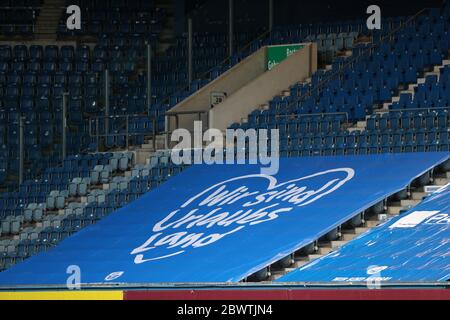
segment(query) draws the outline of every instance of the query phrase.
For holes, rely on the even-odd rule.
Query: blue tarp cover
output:
[[[334,252],[286,275],[278,280],[282,282],[330,282],[334,281],[347,282],[368,281],[372,286],[377,281],[411,282],[434,281],[446,281],[450,279],[450,185],[442,189],[428,197],[421,203],[405,213],[393,218],[381,225],[360,236]]]
[[[93,225],[85,228],[63,241],[54,248],[36,255],[0,274],[0,285],[30,285],[65,284],[71,273],[79,267],[82,283],[148,283],[171,282],[229,282],[240,281],[251,274],[310,243],[365,209],[408,185],[414,179],[433,167],[449,158],[449,153],[413,153],[360,156],[280,158],[280,171],[274,176],[261,175],[258,165],[197,165],[189,168],[152,191]]]

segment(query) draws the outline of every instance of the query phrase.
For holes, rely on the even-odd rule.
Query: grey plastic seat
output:
[[[55,228],[59,228],[61,225],[61,220],[57,219],[55,219],[51,221],[51,226]]]
[[[56,202],[56,198],[59,194],[59,191],[57,190],[52,190],[47,198],[46,205],[47,208],[51,210],[55,208]]]
[[[85,177],[82,179],[82,183],[86,183],[88,186],[91,182],[91,181],[90,177]]]
[[[84,181],[83,181],[78,184],[78,188],[77,192],[79,196],[85,196],[87,192],[88,187],[88,183],[87,183]]]
[[[130,179],[126,177],[122,179],[122,180],[119,184],[119,190],[124,191],[122,190],[127,190],[129,187],[129,183]]]
[[[37,232],[32,232],[29,237],[30,240],[33,240],[38,239],[39,236]]]
[[[91,171],[90,177],[91,179],[91,183],[94,184],[98,184],[99,182],[100,177],[100,173],[101,173],[103,169],[103,165],[97,165],[98,166],[95,166],[93,171]]]
[[[138,165],[135,165],[133,169],[131,171],[131,175],[132,177],[136,177],[141,175],[141,171],[145,168],[145,166],[141,164],[136,164]]]
[[[2,233],[3,234],[10,234],[11,229],[10,222],[11,221],[2,221],[1,225]]]
[[[38,207],[34,210],[33,211],[33,215],[32,220],[36,222],[40,222],[42,220],[44,208],[45,208],[45,205],[38,205]]]
[[[74,197],[78,195],[78,191],[79,185],[82,181],[82,179],[80,178],[73,178],[71,182],[68,187],[69,195],[69,196]]]
[[[61,192],[56,198],[55,204],[55,208],[58,209],[63,209],[65,206],[65,200],[67,196],[65,193]]]
[[[167,165],[169,161],[169,158],[166,156],[161,156],[159,160],[160,164],[165,165]]]
[[[44,229],[50,227],[51,224],[50,220],[43,220],[42,222],[42,226]]]
[[[126,171],[129,167],[130,160],[128,156],[129,155],[123,155],[119,160],[119,164],[118,169],[121,171]]]
[[[94,189],[96,190],[92,190],[87,196],[87,202],[90,203],[97,202],[97,198],[102,190]]]
[[[19,239],[22,240],[20,241],[28,239],[28,233],[21,232],[19,235]]]
[[[106,201],[106,195],[103,191],[103,193],[98,194],[97,199],[96,198],[97,203],[105,203]]]
[[[66,207],[64,213],[65,216],[67,216],[71,214],[77,214],[77,211],[78,209],[83,207],[83,204],[75,202],[70,202]]]
[[[153,168],[157,166],[158,164],[158,157],[154,156],[150,157],[150,158],[148,163],[151,169],[152,168]]]
[[[74,212],[76,215],[80,215],[84,213],[84,207],[86,207],[82,204],[80,204],[80,205],[74,208]]]
[[[37,203],[30,203],[24,210],[24,221],[29,222],[31,222],[33,219],[33,214],[34,210],[38,207]]]
[[[91,194],[90,192],[87,196],[87,202],[90,203],[96,202],[96,194],[95,194],[91,192]]]
[[[19,220],[16,220],[11,223],[11,234],[15,234],[13,235],[19,234],[20,228],[21,223],[20,222]]]
[[[109,164],[114,172],[115,171],[118,169],[119,163],[119,158],[116,153],[112,156],[114,157],[109,160]]]
[[[105,192],[102,190],[93,190],[88,196],[88,203],[101,203],[105,202],[106,197],[105,196]]]
[[[109,165],[105,165],[99,173],[99,181],[97,182],[104,183],[108,183],[111,173],[111,168]]]

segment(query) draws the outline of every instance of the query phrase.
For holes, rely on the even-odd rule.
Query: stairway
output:
[[[309,254],[302,251],[297,252],[292,255],[291,266],[284,268],[278,268],[271,266],[269,273],[269,277],[268,281],[273,281],[288,273],[329,253],[336,250],[358,236],[364,233],[389,219],[398,215],[410,209],[419,203],[427,194],[425,191],[425,185],[418,185],[402,191],[397,194],[399,198],[392,197],[388,198],[381,213],[375,214],[371,214],[369,210],[363,213],[363,220],[361,225],[353,227],[347,227],[340,230],[339,238],[331,241],[323,240],[317,241]],[[450,183],[450,171],[446,172],[435,172],[431,178],[429,183],[426,183],[427,186],[444,186]]]
[[[135,152],[135,158],[136,164],[146,164],[151,155],[153,155],[157,150],[161,150],[166,149],[165,146],[165,136],[163,135],[157,135],[155,138],[155,147],[157,148],[154,148],[153,139],[152,137],[146,137],[145,139],[145,143],[142,145],[136,148],[131,148],[129,149]]]
[[[57,31],[59,23],[61,16],[65,10],[65,0],[45,0],[43,6],[41,7],[41,11],[36,23],[35,34],[35,38],[45,40],[51,40],[55,41],[57,37]]]

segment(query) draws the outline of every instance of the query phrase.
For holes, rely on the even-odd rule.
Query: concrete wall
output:
[[[263,47],[205,86],[192,95],[173,107],[169,112],[209,111],[211,109],[210,100],[211,91],[226,92],[228,97],[232,96],[235,92],[261,75],[266,71],[266,48]],[[178,127],[185,128],[189,130],[193,130],[193,121],[198,119],[198,115],[180,115]],[[175,120],[172,116],[170,119],[170,128],[172,131],[175,127]],[[202,120],[207,121],[206,114]]]
[[[272,99],[275,95],[279,94],[293,84],[297,82],[302,81],[311,76],[317,69],[317,45],[309,43],[303,49],[299,50],[290,56],[271,70],[264,73],[251,82],[244,86],[223,102],[210,111],[210,126],[224,131],[231,124],[235,122],[239,122],[259,106]]]
[[[305,47],[290,56],[268,72],[266,66],[267,47],[262,48],[206,86],[171,109],[169,112],[178,112],[203,111],[203,114],[179,114],[177,123],[175,117],[169,117],[165,127],[171,131],[177,128],[182,128],[192,131],[194,122],[200,119],[203,123],[203,130],[214,128],[224,131],[234,122],[239,122],[259,106],[266,103],[293,84],[310,77],[317,69],[317,47],[315,43],[306,43]],[[210,100],[210,94],[215,91],[227,92],[227,97],[223,102],[211,109]],[[167,142],[168,147],[174,143]]]

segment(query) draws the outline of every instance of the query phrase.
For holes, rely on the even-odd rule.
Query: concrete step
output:
[[[415,89],[417,86],[416,84],[409,84],[408,87],[408,91],[409,91],[413,93],[414,93]]]
[[[400,206],[389,206],[387,209],[387,213],[391,215],[398,215],[399,213],[403,208]]]
[[[362,129],[366,128],[366,121],[358,121],[357,123],[357,127],[358,129]]]
[[[366,221],[366,225],[368,228],[372,228],[375,227],[381,223],[381,221],[377,220],[368,220]]]
[[[386,102],[384,103],[383,104],[383,108],[381,109],[385,110],[389,110],[389,106],[393,103],[391,102]]]
[[[424,84],[425,82],[425,78],[420,78],[417,80],[417,84]]]
[[[316,259],[320,258],[324,255],[318,254],[312,254],[308,255],[310,261],[312,261]]]
[[[342,234],[341,239],[344,241],[349,241],[354,239],[354,238],[358,236],[358,234],[354,233],[354,231],[352,230],[353,232],[347,232]]]
[[[401,200],[400,202],[402,207],[412,207],[418,204],[419,202],[420,204],[420,200],[408,199],[404,199],[406,200]]]
[[[414,89],[409,89],[408,87],[408,90],[404,90],[400,91],[400,94],[408,93],[414,95]]]
[[[341,240],[337,240],[335,241],[331,241],[331,245],[333,249],[338,248],[342,246],[348,242],[348,241]]]
[[[295,261],[292,267],[294,268],[298,268],[304,265],[305,265],[310,262],[308,259],[303,259],[305,260],[295,260]]]
[[[285,272],[281,273],[273,274],[269,277],[270,281],[274,281],[278,279],[287,273]]]
[[[356,234],[360,234],[364,233],[370,229],[371,228],[365,227],[357,227],[354,229]]]
[[[341,238],[344,241],[350,241],[357,237],[358,235],[359,237],[359,234],[353,233],[345,233],[347,234],[343,234]]]
[[[413,200],[419,200],[421,201],[427,194],[428,193],[422,192],[412,192],[411,196]]]
[[[439,77],[439,69],[437,72],[433,71],[429,72],[427,72],[424,74],[425,76],[426,77],[430,75],[435,75]]]
[[[433,182],[434,185],[439,185],[443,186],[447,184],[449,181],[449,179],[445,178],[435,178]]]
[[[282,275],[286,274],[286,273],[285,269],[277,270],[273,270],[272,268],[271,273],[272,276]]]
[[[436,73],[440,74],[440,69],[443,67],[441,66],[434,66],[433,71]]]
[[[333,249],[332,247],[319,247],[318,252],[321,255],[325,255],[334,250]]]

